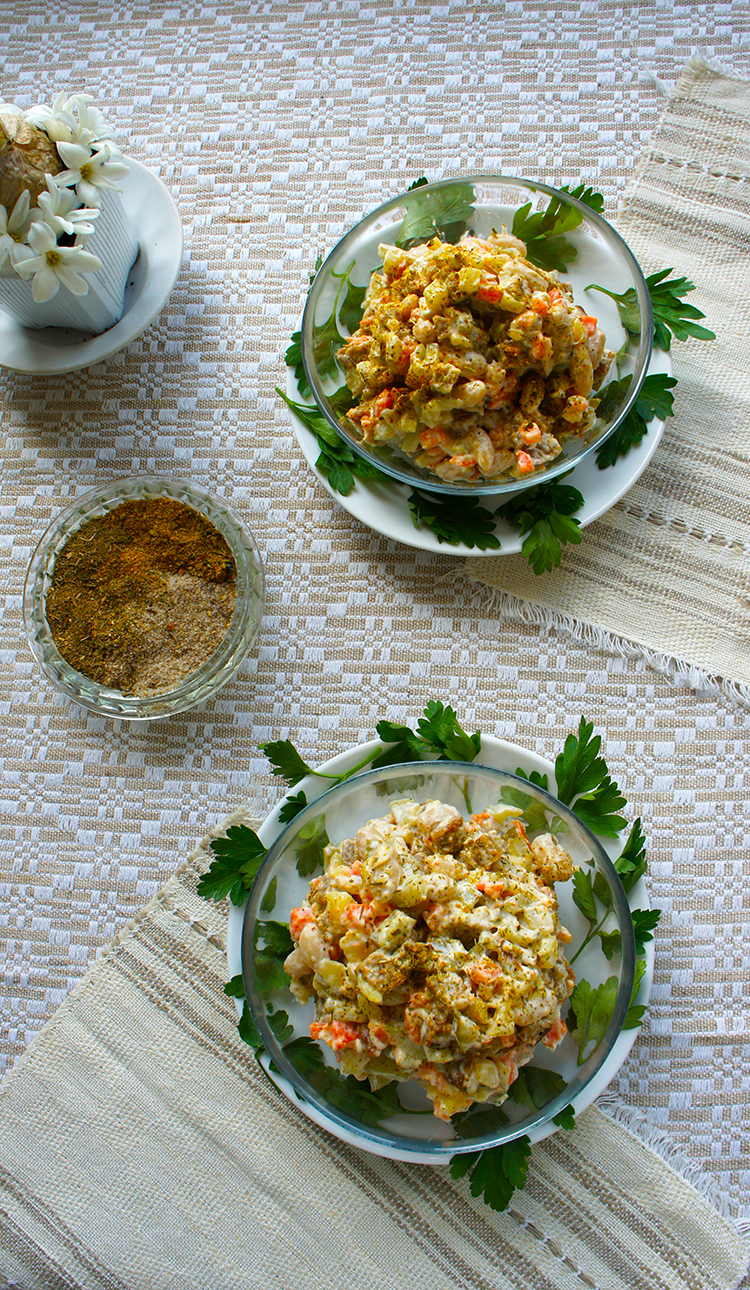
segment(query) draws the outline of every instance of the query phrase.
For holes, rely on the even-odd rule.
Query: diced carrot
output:
[[[592,336],[597,327],[597,318],[593,316],[582,315],[580,320],[586,330],[588,336]]]
[[[314,921],[314,916],[313,912],[310,908],[300,907],[292,909],[290,916],[290,932],[294,940],[298,941],[304,926]]]
[[[423,448],[430,449],[448,441],[449,437],[446,431],[440,427],[435,427],[421,432],[419,436],[419,441]]]
[[[541,431],[538,425],[534,423],[525,430],[521,432],[521,437],[528,446],[532,446],[540,442],[541,438]]]
[[[534,340],[530,347],[530,352],[533,358],[537,360],[543,360],[548,358],[552,355],[553,349],[553,343],[550,337],[540,333]]]
[[[516,455],[519,473],[524,474],[533,472],[534,468],[534,463],[531,457],[526,452],[519,450]]]
[[[552,303],[557,303],[563,299],[562,293],[558,287],[554,287],[549,289],[549,298]]]
[[[564,1021],[560,1020],[554,1024],[543,1038],[542,1042],[548,1047],[553,1049],[560,1043],[567,1033],[567,1027]]]
[[[480,285],[476,293],[476,298],[487,303],[498,304],[502,298],[503,292],[496,277],[483,273],[480,281]]]
[[[514,826],[519,837],[521,837],[528,845],[528,838],[524,826],[520,820],[518,819],[513,821]]]
[[[395,391],[391,388],[382,390],[377,397],[373,406],[372,414],[373,419],[377,419],[385,409],[392,406],[395,398]]]
[[[360,1027],[352,1023],[336,1021],[325,1023],[312,1022],[310,1028],[310,1034],[313,1039],[321,1039],[335,1051],[342,1048],[354,1046],[360,1037]]]

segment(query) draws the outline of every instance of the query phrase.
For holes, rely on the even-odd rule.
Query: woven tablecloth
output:
[[[17,3],[0,15],[0,97],[28,105],[64,89],[92,88],[115,123],[123,150],[157,171],[177,200],[187,235],[183,271],[164,313],[128,349],[97,368],[51,379],[2,374],[3,481],[2,798],[0,805],[0,933],[4,939],[2,1060],[10,1064],[83,974],[96,953],[170,874],[208,827],[247,797],[260,815],[279,792],[257,747],[261,740],[288,735],[315,762],[371,735],[380,716],[414,721],[430,696],[453,702],[465,727],[514,740],[550,757],[584,711],[604,734],[607,760],[650,837],[652,899],[665,910],[658,934],[655,987],[646,1027],[614,1084],[618,1094],[708,1173],[734,1212],[748,1215],[747,908],[744,844],[748,831],[750,711],[726,694],[669,682],[640,656],[624,657],[534,623],[500,620],[450,556],[428,556],[380,538],[343,512],[308,473],[274,389],[315,255],[371,206],[423,173],[434,179],[468,169],[534,173],[552,182],[596,181],[611,217],[682,67],[698,49],[748,75],[747,39],[726,4],[631,8],[608,2],[528,9],[521,5],[249,4],[108,6],[84,2],[73,9]],[[219,696],[199,712],[144,726],[113,725],[71,706],[54,692],[32,662],[21,631],[21,589],[31,551],[49,520],[77,491],[146,469],[188,475],[226,496],[252,527],[266,559],[269,595],[257,653]]]

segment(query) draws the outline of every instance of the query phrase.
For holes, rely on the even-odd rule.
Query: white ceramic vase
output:
[[[75,296],[62,283],[55,297],[39,305],[33,301],[31,283],[14,274],[8,277],[0,277],[0,307],[25,327],[36,329],[51,327],[69,328],[94,335],[102,334],[118,322],[123,313],[125,289],[129,272],[138,254],[138,247],[118,193],[107,190],[103,195],[99,216],[94,225],[94,232],[86,241],[86,249],[99,256],[103,264],[102,268],[85,276],[90,291],[84,296]]]

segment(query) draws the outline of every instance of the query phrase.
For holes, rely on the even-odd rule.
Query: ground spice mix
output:
[[[170,692],[209,659],[224,638],[236,604],[236,564],[226,540],[210,521],[186,504],[165,496],[123,502],[104,516],[86,522],[67,542],[56,559],[46,602],[47,621],[59,651],[70,665],[93,681],[128,695],[149,697]]]

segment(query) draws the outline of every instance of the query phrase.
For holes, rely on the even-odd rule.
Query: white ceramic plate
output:
[[[180,217],[172,197],[159,178],[138,162],[128,159],[130,173],[122,183],[122,204],[133,225],[140,252],[128,276],[123,314],[119,322],[98,337],[66,328],[26,329],[6,312],[0,310],[0,365],[18,372],[32,374],[60,374],[81,369],[105,360],[125,347],[141,334],[160,312],[169,297],[179,274],[182,262],[183,234]]]
[[[305,459],[321,484],[344,509],[368,527],[385,536],[415,548],[457,556],[490,557],[520,553],[524,538],[504,520],[498,520],[494,531],[502,543],[500,549],[482,551],[462,544],[452,545],[440,543],[430,528],[415,528],[408,504],[409,488],[394,481],[390,483],[357,479],[351,493],[344,496],[332,489],[327,480],[314,466],[320,451],[316,438],[288,408],[296,438]],[[602,470],[596,465],[596,453],[592,452],[565,478],[565,483],[578,489],[585,499],[583,508],[575,515],[583,528],[611,509],[641,476],[654,454],[665,427],[665,421],[653,419],[642,441],[613,466]],[[657,349],[652,356],[648,372],[672,374],[671,355]],[[286,389],[288,397],[299,402],[311,402],[300,395],[293,370],[288,367]],[[492,510],[493,498],[482,497],[477,500]],[[540,476],[538,483],[544,483],[544,477]]]
[[[527,775],[535,770],[549,777],[550,792],[554,793],[556,782],[552,763],[512,743],[483,735],[479,759],[482,764],[514,773],[519,766]],[[572,1102],[576,1114],[581,1114],[610,1083],[630,1052],[639,1032],[633,1029],[621,1033],[609,1056],[595,1077]],[[280,1091],[310,1119],[348,1144],[362,1149],[363,1142],[308,1103],[299,1098],[290,1083],[276,1072],[269,1071],[269,1076]],[[232,906],[229,917],[227,952],[229,975],[241,974],[241,948],[244,907]],[[327,762],[318,769],[337,775],[361,762],[369,752],[381,746],[378,740],[352,748]],[[433,1156],[416,1152],[402,1153],[394,1149],[379,1149],[368,1143],[367,1149],[392,1159],[424,1164],[449,1163],[446,1156],[436,1161]],[[268,847],[285,827],[279,821],[279,812],[286,796],[265,819],[258,832],[263,843]],[[651,990],[654,966],[654,941],[646,944],[646,969],[638,998],[639,1003],[647,1003]],[[327,788],[325,781],[309,776],[294,788],[294,792],[305,791],[310,802]],[[630,892],[631,905],[644,909],[650,906],[645,884],[642,878]],[[530,1131],[531,1142],[539,1141],[557,1130],[551,1121]],[[599,839],[612,859],[622,850],[623,840]],[[242,1001],[237,1001],[238,1015],[242,1012]]]

